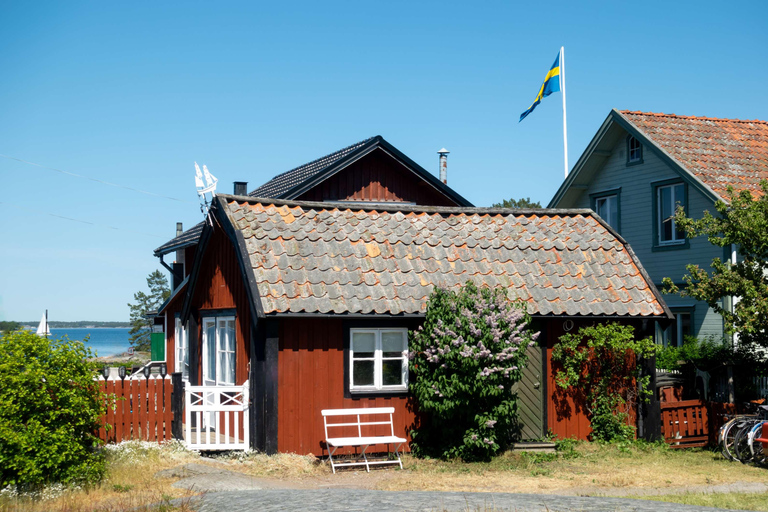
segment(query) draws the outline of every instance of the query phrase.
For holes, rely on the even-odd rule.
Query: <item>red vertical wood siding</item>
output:
[[[344,399],[344,364],[342,319],[285,319],[280,322],[278,365],[278,451],[305,454],[324,455],[324,425],[320,410],[325,409],[376,407],[395,407],[393,419],[396,435],[408,438],[415,418],[407,397],[383,397],[359,399]],[[344,435],[336,431],[332,435]]]
[[[547,380],[547,396],[546,400],[547,412],[547,428],[560,438],[576,438],[585,441],[591,432],[591,428],[583,402],[575,400],[556,385],[554,375],[555,369],[561,366],[552,360],[552,351],[555,345],[566,332],[563,327],[565,319],[552,318],[547,324],[547,344],[546,348]],[[575,333],[582,327],[593,325],[595,321],[576,320],[568,333]],[[629,423],[636,426],[636,410],[631,410],[629,416]],[[638,336],[638,326],[635,326],[635,332]]]
[[[233,244],[221,230],[215,229],[212,234],[207,249],[204,254],[192,302],[192,310],[198,321],[198,340],[197,355],[199,363],[197,369],[199,381],[202,384],[202,318],[207,311],[223,309],[236,309],[236,315],[236,360],[235,381],[236,385],[242,384],[248,379],[249,345],[251,322],[248,298]]]
[[[448,198],[382,151],[376,150],[300,196],[298,200],[319,201],[348,200],[353,201],[388,201],[411,202],[422,205],[443,206],[456,206],[455,202]]]
[[[180,292],[166,307],[165,311],[166,327],[166,361],[168,374],[176,371],[175,349],[176,345],[175,334],[176,317],[175,315],[181,311],[185,294]]]

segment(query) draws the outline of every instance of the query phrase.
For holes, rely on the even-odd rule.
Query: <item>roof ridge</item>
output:
[[[228,194],[216,194],[216,198],[220,199],[224,202],[247,202],[253,204],[271,205],[277,207],[285,206],[290,207],[299,207],[314,210],[345,210],[375,212],[428,213],[477,214],[503,214],[526,215],[546,214],[551,216],[564,215],[585,215],[595,218],[596,214],[593,210],[586,208],[555,209],[551,208],[516,208],[445,206],[416,205],[397,203],[390,205],[381,202],[368,204],[361,202],[348,203],[344,202],[295,200],[250,196],[239,196]]]
[[[752,123],[759,123],[768,125],[768,121],[761,120],[757,119],[753,120],[748,120],[725,118],[717,118],[702,116],[688,116],[684,115],[648,112],[625,110],[620,110],[619,112],[624,115],[639,115],[661,117],[666,117],[682,119],[690,119],[706,121],[725,122]]]
[[[277,178],[284,176],[300,169],[305,168],[339,154],[366,144],[367,143],[380,136],[376,135],[350,145],[341,149],[332,152],[326,155],[300,165],[276,175],[267,182],[274,180]]]

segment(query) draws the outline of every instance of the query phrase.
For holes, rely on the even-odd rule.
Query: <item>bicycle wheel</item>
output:
[[[768,421],[763,420],[759,422],[750,429],[748,436],[748,443],[753,462],[762,465],[768,465],[768,454],[764,448],[762,442],[754,440],[760,438],[762,433],[764,423],[768,423]]]
[[[732,450],[736,434],[738,430],[737,425],[742,419],[737,417],[731,419],[721,427],[721,431],[719,436],[721,445],[721,451],[724,457],[729,460],[736,460]]]
[[[749,462],[752,458],[749,446],[749,434],[752,428],[758,420],[745,420],[738,429],[731,453],[733,454],[736,459],[743,463]]]

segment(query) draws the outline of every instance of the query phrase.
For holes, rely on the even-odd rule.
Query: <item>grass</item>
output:
[[[613,444],[583,443],[571,443],[554,454],[517,453],[509,452],[486,463],[466,463],[418,459],[408,456],[404,459],[405,471],[392,473],[390,477],[379,482],[378,488],[384,490],[442,490],[465,491],[559,493],[586,495],[626,495],[628,489],[653,489],[677,488],[743,482],[765,482],[768,475],[766,469],[725,461],[719,453],[703,450],[672,450],[665,446],[640,443]]]
[[[746,493],[708,494],[700,486],[768,481],[768,469],[726,461],[719,453],[701,449],[673,450],[665,446],[642,443],[606,444],[560,441],[557,453],[525,453],[509,452],[484,463],[419,459],[406,454],[403,459],[405,470],[358,471],[344,470],[332,476],[329,465],[313,457],[288,454],[269,456],[253,453],[235,453],[215,456],[214,460],[201,458],[198,454],[186,451],[181,444],[124,443],[108,450],[108,475],[101,484],[88,489],[50,487],[41,497],[13,496],[6,492],[0,493],[0,512],[63,512],[136,510],[165,512],[190,510],[192,492],[171,487],[176,478],[155,478],[158,471],[192,462],[215,465],[274,482],[276,487],[318,488],[329,486],[366,488],[384,490],[409,490],[507,492],[630,497],[695,505],[768,511],[768,501],[765,494]],[[173,507],[171,501],[182,497],[182,503]],[[674,494],[682,489],[691,489],[688,494]]]
[[[73,487],[69,488],[56,485],[50,486],[37,495],[15,495],[7,490],[0,494],[0,512],[81,512],[97,510],[107,512],[130,510],[162,512],[174,511],[185,512],[190,509],[191,492],[170,487],[174,479],[158,479],[153,476],[158,471],[185,463],[199,460],[199,455],[184,450],[180,443],[169,443],[161,446],[154,443],[131,442],[109,446],[107,451],[108,471],[106,478],[99,484],[88,488]],[[170,501],[181,498],[181,505],[172,505]]]
[[[703,506],[727,509],[750,510],[768,512],[768,495],[761,493],[693,493],[689,494],[655,496],[651,497],[639,497],[643,499],[698,506]]]

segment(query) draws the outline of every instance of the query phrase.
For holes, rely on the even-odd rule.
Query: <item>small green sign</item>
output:
[[[154,333],[154,331],[151,335],[151,361],[165,361],[165,333],[160,332]]]

